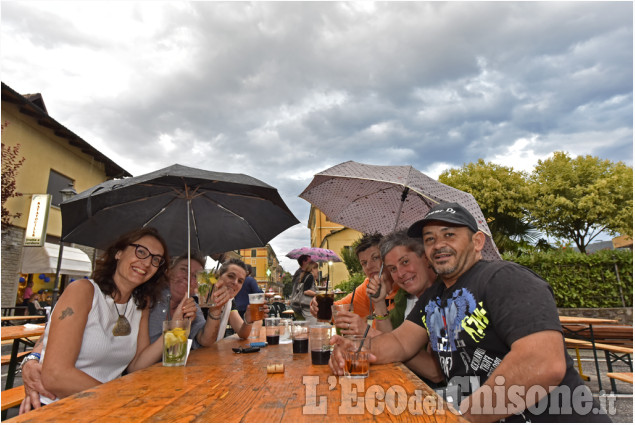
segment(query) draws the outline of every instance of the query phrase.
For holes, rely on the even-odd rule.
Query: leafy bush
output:
[[[516,257],[512,255],[503,255],[504,259],[526,266],[544,278],[554,290],[557,306],[563,308],[602,308],[627,306],[632,308],[633,302],[633,255],[631,250],[605,250],[590,254],[585,254],[569,249],[537,252]]]
[[[347,281],[343,281],[339,284],[335,286],[335,289],[339,289],[345,292],[336,296],[336,300],[340,299],[350,293],[365,280],[365,275],[361,273],[354,273]]]

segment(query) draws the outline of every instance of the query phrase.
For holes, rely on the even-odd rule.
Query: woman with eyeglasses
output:
[[[144,228],[124,234],[110,246],[96,264],[92,278],[74,281],[66,288],[56,304],[44,334],[34,349],[34,353],[39,353],[43,388],[25,388],[26,396],[20,409],[20,413],[78,392],[117,378],[125,371],[131,372],[152,365],[161,356],[162,344],[161,339],[151,345],[148,334],[148,321],[149,311],[160,295],[163,286],[159,283],[169,261],[166,243],[154,228]],[[35,399],[39,391],[39,400]]]

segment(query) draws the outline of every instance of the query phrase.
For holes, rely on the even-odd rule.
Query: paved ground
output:
[[[617,386],[617,394],[611,393],[610,381],[606,376],[606,362],[603,358],[599,359],[600,371],[602,377],[602,384],[604,393],[600,394],[596,376],[594,363],[592,353],[586,350],[581,351],[583,368],[584,373],[590,376],[591,380],[587,384],[596,397],[603,397],[604,403],[613,422],[633,424],[633,385],[616,380]],[[619,372],[626,372],[630,370],[624,363],[620,362],[613,366],[614,371]],[[2,365],[2,388],[4,389],[8,367]],[[18,408],[11,408],[8,413],[8,419],[18,414]],[[10,345],[2,345],[2,354],[10,354]],[[22,385],[21,375],[17,374],[14,386]],[[571,350],[570,353],[575,360],[575,351]]]

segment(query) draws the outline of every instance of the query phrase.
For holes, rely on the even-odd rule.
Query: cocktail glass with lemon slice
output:
[[[201,308],[207,308],[216,306],[213,300],[213,293],[214,289],[217,279],[214,274],[213,270],[206,269],[198,271],[196,275],[197,285],[198,303]]]
[[[187,356],[188,338],[190,330],[190,321],[186,319],[181,320],[171,320],[163,322],[163,366],[184,366],[186,361]]]

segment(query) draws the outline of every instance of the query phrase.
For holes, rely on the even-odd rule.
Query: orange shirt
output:
[[[355,296],[353,300],[353,312],[365,319],[370,314],[371,304],[367,290],[369,280],[367,277],[363,283],[358,286],[355,291]],[[389,312],[394,306],[394,298],[398,290],[398,286],[394,284],[394,287],[390,294],[385,299],[390,301],[387,307]],[[354,294],[352,292],[336,302],[333,304],[350,304]]]

